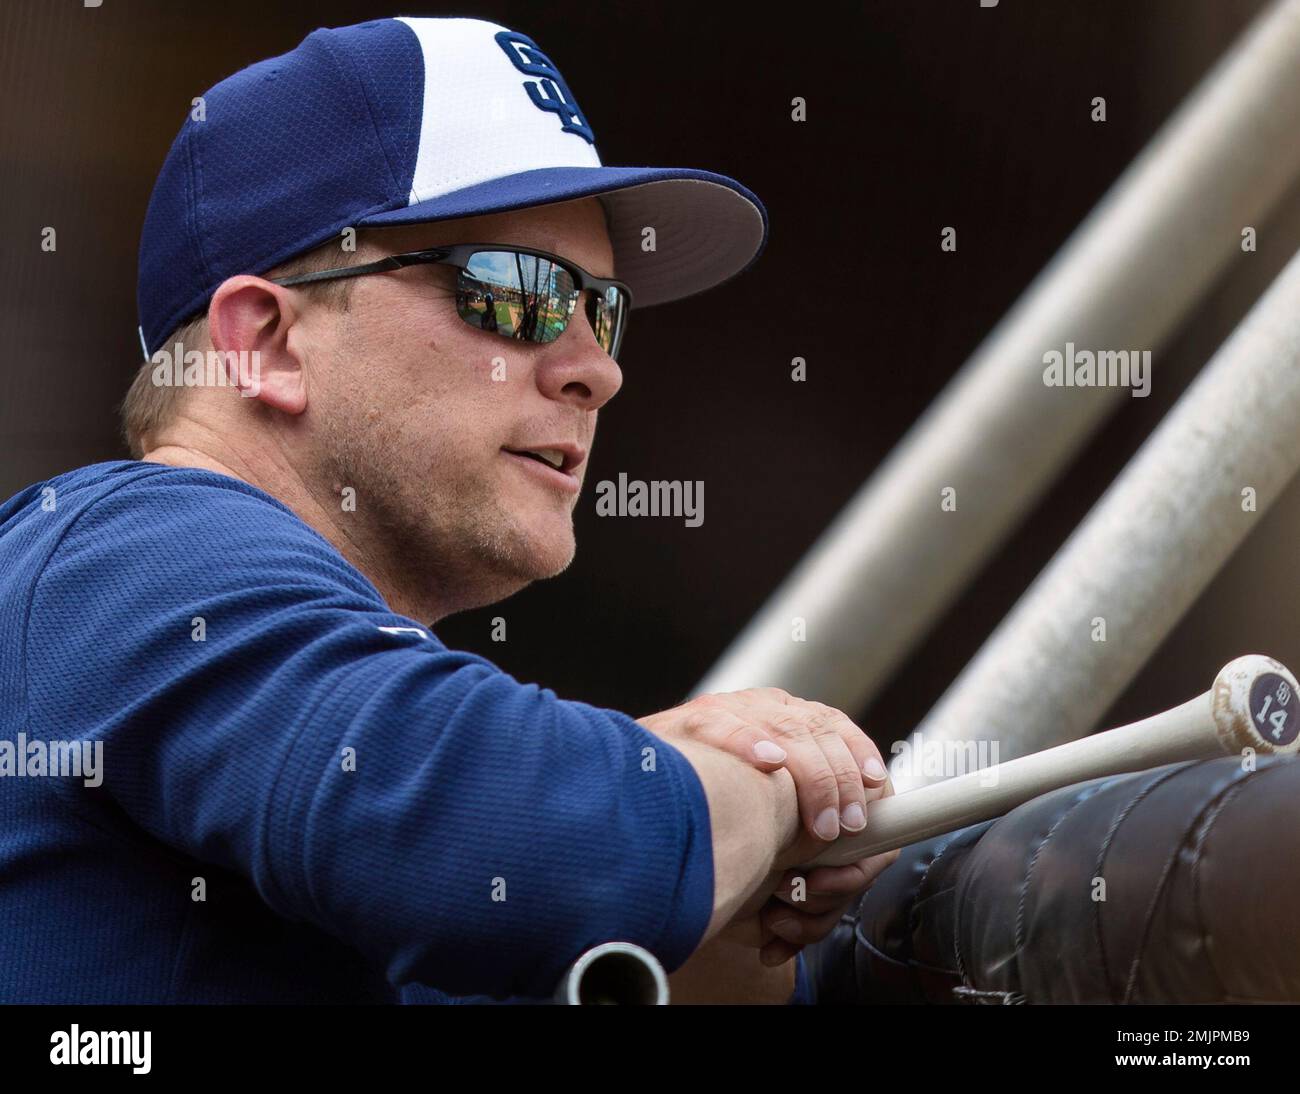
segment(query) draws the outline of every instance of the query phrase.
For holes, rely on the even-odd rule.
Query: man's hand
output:
[[[808,871],[791,870],[786,872],[771,898],[759,913],[760,960],[766,965],[778,965],[793,958],[804,946],[817,942],[829,935],[847,910],[900,855],[898,849],[841,866],[816,867]]]
[[[855,863],[834,867],[816,867],[807,871],[785,870],[774,893],[756,913],[738,915],[734,921],[699,948],[669,979],[672,1003],[789,1003],[794,990],[795,966],[793,959],[804,946],[819,941],[833,930],[848,907],[899,856],[896,850]]]
[[[856,833],[866,826],[866,804],[894,793],[877,746],[842,711],[793,697],[779,688],[761,688],[733,693],[701,696],[681,706],[639,720],[641,725],[672,743],[696,742],[726,752],[760,770],[788,773],[794,785],[803,830],[792,833],[772,861],[772,871],[708,944],[679,971],[689,983],[701,979],[690,970],[707,963],[702,983],[716,977],[721,963],[728,965],[728,981],[740,991],[750,983],[756,999],[778,983],[762,970],[787,964],[803,947],[829,935],[845,910],[900,853],[893,851],[840,867],[817,867],[803,873],[791,868],[810,859],[843,829]]]
[[[805,946],[819,941],[831,932],[847,909],[900,854],[896,849],[840,866],[819,866],[804,870],[797,867],[815,857],[821,846],[817,839],[801,832],[779,853],[773,871],[718,936],[760,950],[762,964],[776,966],[790,960]],[[892,783],[867,790],[869,802],[894,794]]]
[[[822,843],[833,841],[844,830],[857,833],[866,826],[865,804],[879,796],[888,778],[878,747],[843,712],[822,704],[799,699],[778,688],[756,688],[738,692],[703,695],[681,706],[637,720],[642,726],[671,743],[690,739],[726,752],[766,772],[785,767],[794,780],[803,828]],[[864,783],[875,791],[870,797]]]

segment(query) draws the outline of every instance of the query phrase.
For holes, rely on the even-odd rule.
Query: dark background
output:
[[[765,201],[773,224],[768,251],[750,274],[699,298],[635,313],[623,359],[625,389],[605,411],[588,478],[704,479],[705,525],[690,530],[674,519],[599,520],[590,487],[578,507],[579,556],[569,572],[498,605],[439,625],[444,641],[485,653],[518,677],[638,715],[679,701],[1193,85],[1262,5],[1256,0],[1006,0],[986,10],[975,0],[903,0],[780,6],[770,18],[747,6],[691,3],[414,3],[397,10],[376,2],[106,0],[97,10],[74,1],[5,0],[0,18],[0,218],[5,243],[0,278],[5,338],[0,389],[0,496],[80,464],[123,456],[114,411],[139,360],[134,299],[138,236],[152,181],[193,97],[241,66],[291,48],[312,29],[394,14],[477,15],[529,33],[560,67],[592,124],[604,164],[699,166],[735,176]],[[883,744],[916,724],[1300,241],[1300,193],[1260,230],[1260,253],[1243,257],[1157,362],[1152,397],[1128,400],[869,710],[865,725]],[[1293,485],[1111,712],[1113,721],[1143,715],[1201,691],[1224,661],[1250,650],[1300,662],[1292,567],[1300,521],[1300,489]],[[823,271],[855,271],[839,298],[828,299]],[[960,251],[940,253],[942,226],[958,226]],[[507,617],[510,642],[489,642],[490,619]],[[809,382],[789,382],[792,357],[807,358]],[[58,252],[40,252],[40,229],[58,228]],[[1108,121],[1089,120],[1092,96],[1106,96]],[[807,99],[807,123],[789,120],[793,96]]]

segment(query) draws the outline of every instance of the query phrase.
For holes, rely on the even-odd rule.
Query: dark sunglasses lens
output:
[[[623,293],[615,287],[611,286],[602,294],[591,293],[588,309],[588,318],[597,341],[603,350],[611,356],[615,356],[618,350],[626,314],[626,303]]]
[[[572,276],[563,268],[546,258],[509,252],[477,252],[458,276],[457,305],[459,316],[472,326],[510,338],[538,343],[552,342],[564,331],[577,296]]]

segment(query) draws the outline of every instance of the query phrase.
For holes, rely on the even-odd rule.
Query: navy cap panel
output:
[[[327,238],[333,228],[345,226],[365,210],[388,207],[401,198],[360,80],[336,63],[330,37],[341,32],[314,31],[292,55],[252,66],[214,88],[208,100],[208,122],[197,125],[196,137],[199,227],[211,274],[218,280],[239,272],[254,272],[303,249],[304,238]],[[404,35],[412,48],[405,64],[421,71],[421,59],[410,34]],[[208,174],[220,171],[219,185],[208,186]]]
[[[421,48],[413,31],[400,20],[385,19],[356,26],[320,32],[342,70],[348,71],[358,82],[389,173],[384,203],[389,209],[407,205],[413,183],[419,139],[421,134],[425,71]]]
[[[205,119],[188,119],[164,167],[143,227],[140,295],[142,325],[151,351],[179,323],[200,311],[222,281],[238,273],[259,273],[328,239],[372,211],[403,205],[410,188],[415,156],[401,154],[419,128],[424,61],[414,35],[398,21],[387,20],[358,27],[315,31],[294,51],[250,66],[213,87],[205,97]],[[363,67],[372,61],[391,76],[379,81]],[[343,64],[338,55],[359,50]]]
[[[180,313],[198,286],[206,285],[210,279],[203,261],[195,227],[192,164],[190,152],[190,126],[196,123],[187,121],[175,139],[165,160],[154,188],[144,222],[139,255],[138,300],[142,328],[150,354],[178,324]]]

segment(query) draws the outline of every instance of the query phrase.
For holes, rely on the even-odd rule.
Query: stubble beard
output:
[[[555,576],[568,567],[573,557],[572,547],[557,557],[553,552],[539,551],[517,516],[503,504],[496,482],[467,475],[448,477],[443,469],[402,468],[391,456],[392,448],[370,432],[332,431],[323,471],[334,492],[349,486],[355,490],[355,513],[343,513],[345,519],[356,521],[364,549],[376,565],[388,571],[388,584],[408,590],[408,598],[414,603],[437,603],[459,611],[498,602],[537,580]]]

